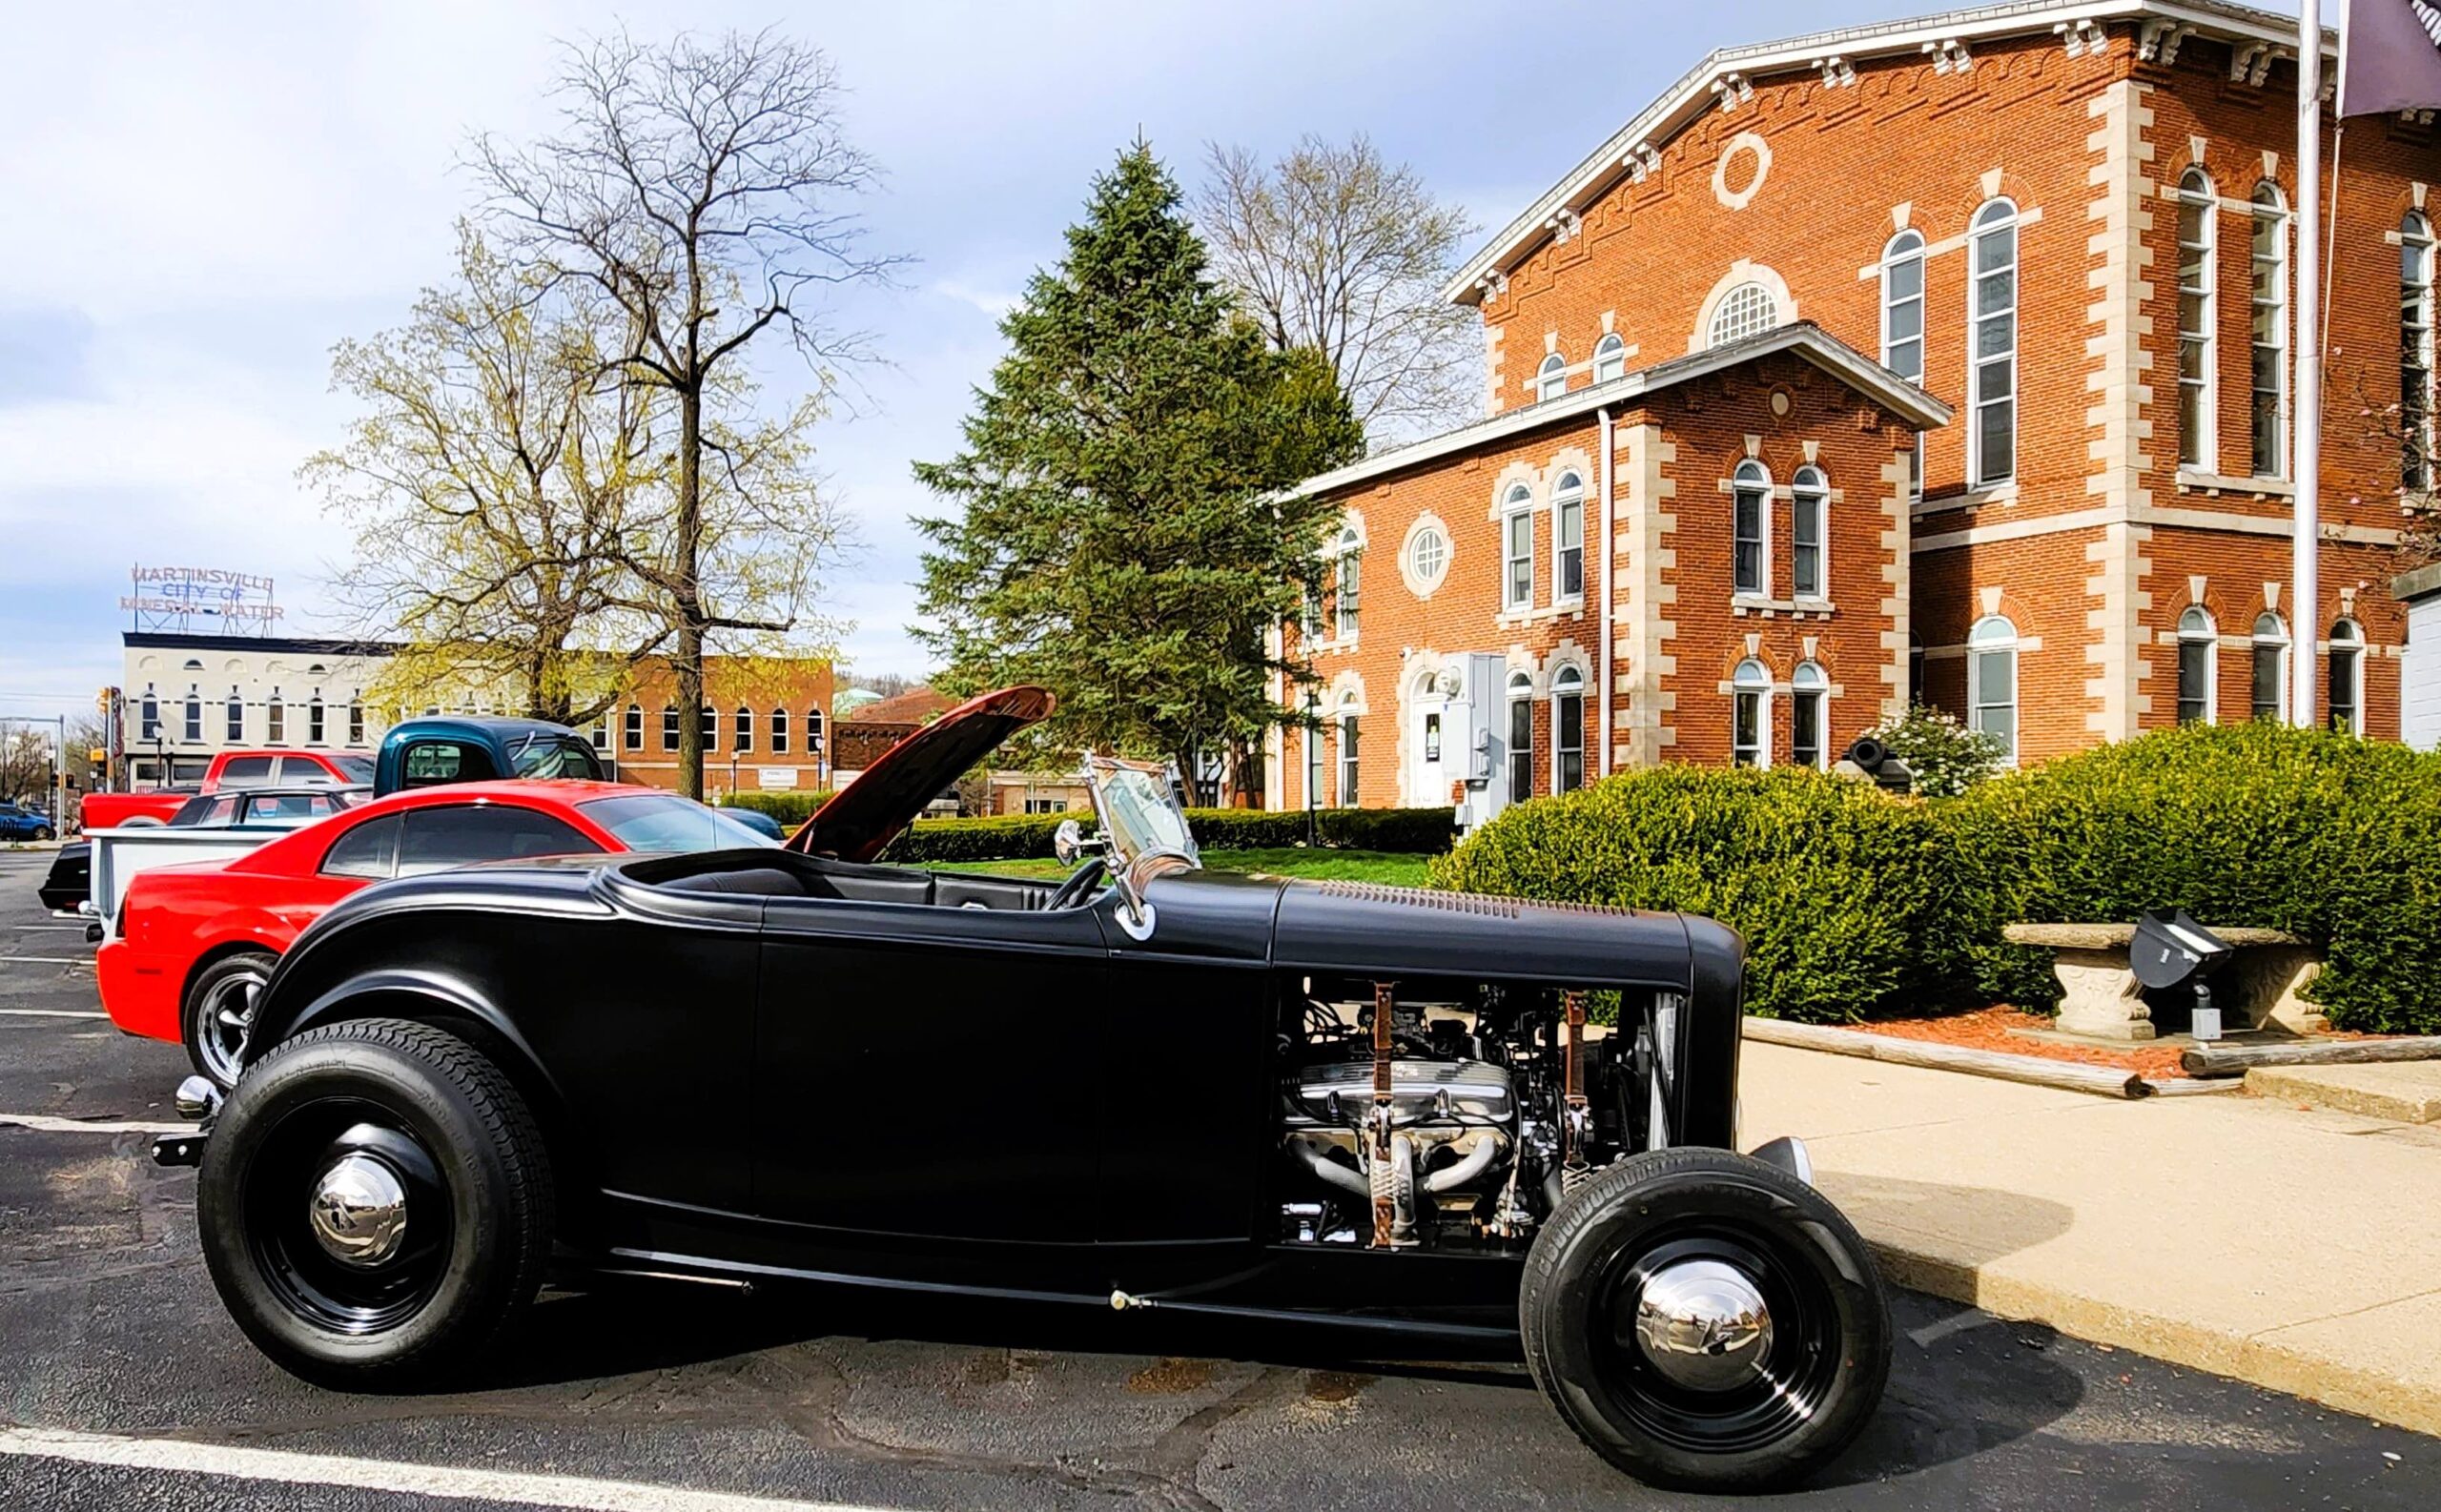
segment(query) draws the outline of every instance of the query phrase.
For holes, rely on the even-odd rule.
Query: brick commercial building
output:
[[[2441,173],[2431,119],[2361,118],[2327,129],[2322,172],[2331,209],[2320,603],[2289,603],[2295,87],[2292,18],[2212,2],[2006,5],[1714,52],[1495,236],[1448,291],[1484,320],[1487,420],[1308,481],[1346,509],[1335,579],[1288,638],[1311,658],[1324,730],[1275,740],[1265,788],[1275,805],[1437,803],[1472,776],[1475,811],[1652,761],[1821,763],[1917,695],[2000,736],[2016,760],[2035,760],[2186,720],[2285,714],[2289,656],[2320,657],[2322,717],[2382,737],[2400,734],[2405,613],[2389,589],[2404,514],[2430,497],[2434,256],[2428,187]]]

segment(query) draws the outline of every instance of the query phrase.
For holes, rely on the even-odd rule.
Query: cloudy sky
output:
[[[1747,0],[1706,6],[1546,0],[1524,33],[1480,4],[1007,0],[993,4],[523,4],[421,0],[416,5],[39,6],[10,18],[12,146],[0,168],[0,715],[75,711],[117,675],[128,568],[138,562],[215,566],[275,576],[291,634],[336,628],[318,583],[347,546],[295,474],[302,459],[338,439],[350,408],[328,391],[328,349],[398,323],[420,287],[443,277],[471,185],[456,165],[470,132],[536,135],[559,41],[623,23],[638,34],[774,24],[829,51],[849,86],[851,129],[890,174],[866,209],[875,246],[913,256],[897,289],[857,295],[840,318],[875,333],[887,366],[863,374],[866,399],[818,436],[822,461],[863,542],[829,588],[848,661],[862,672],[925,670],[909,638],[916,548],[908,517],[931,508],[908,464],[954,451],[957,420],[1000,350],[995,318],[1033,269],[1054,259],[1092,175],[1140,131],[1191,184],[1209,140],[1278,149],[1308,130],[1338,138],[1361,130],[1493,230],[1713,47],[1937,9],[1929,0]],[[802,374],[775,357],[767,377],[785,393]]]

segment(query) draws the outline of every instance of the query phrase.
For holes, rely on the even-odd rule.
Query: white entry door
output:
[[[1456,754],[1449,746],[1453,710],[1445,701],[1420,703],[1412,708],[1408,746],[1408,805],[1416,807],[1431,807],[1449,802],[1451,762]]]

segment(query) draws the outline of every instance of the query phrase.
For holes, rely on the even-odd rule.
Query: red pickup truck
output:
[[[196,788],[166,788],[138,792],[95,792],[85,795],[80,806],[80,826],[87,830],[116,828],[145,820],[163,824],[195,792],[214,793],[227,787],[283,787],[371,784],[376,766],[370,753],[285,750],[230,750],[216,754]]]

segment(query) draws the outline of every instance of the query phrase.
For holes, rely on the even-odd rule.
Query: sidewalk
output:
[[[1744,1146],[1788,1133],[1808,1142],[1818,1181],[1875,1245],[1892,1282],[2418,1430],[2441,1435],[2441,1126],[2401,1124],[2238,1094],[2126,1101],[1751,1042],[1744,1047]]]

